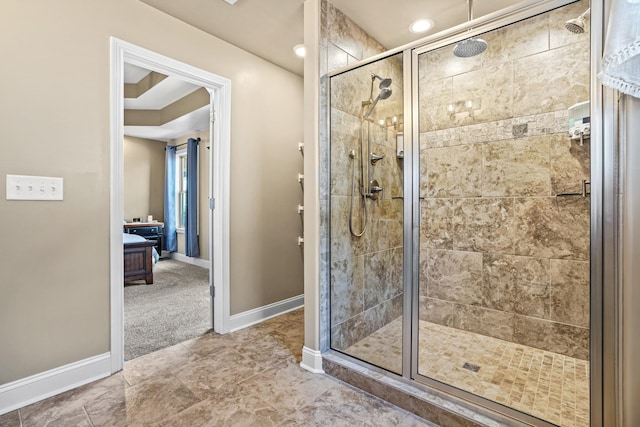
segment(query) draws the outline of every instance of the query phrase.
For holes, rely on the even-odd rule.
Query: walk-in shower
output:
[[[590,102],[590,36],[567,31],[564,23],[586,11],[588,3],[580,1],[535,15],[520,16],[509,25],[489,28],[482,34],[464,31],[434,42],[332,74],[329,83],[329,268],[330,344],[334,350],[412,381],[500,411],[531,425],[589,426],[590,379],[590,194],[582,188],[590,178],[591,141],[570,136],[571,108]],[[453,50],[470,37],[485,40],[484,48],[473,50],[473,60]]]

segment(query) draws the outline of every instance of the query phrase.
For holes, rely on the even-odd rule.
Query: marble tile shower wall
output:
[[[450,46],[420,55],[420,60],[421,238],[420,319],[582,359],[588,358],[589,338],[589,196],[554,197],[558,193],[580,192],[582,180],[589,180],[589,142],[571,141],[568,136],[568,107],[589,99],[589,34],[571,34],[562,27],[565,21],[582,13],[589,5],[582,1],[483,35],[489,46],[484,54],[470,58],[454,58]]]
[[[377,201],[367,200],[369,220],[368,230],[362,238],[351,237],[348,227],[353,168],[353,161],[349,157],[349,150],[356,150],[356,195],[360,185],[359,168],[361,125],[361,102],[369,98],[372,72],[393,79],[392,96],[376,105],[375,119],[391,117],[402,112],[402,83],[401,60],[397,58],[355,70],[332,79],[332,98],[321,108],[330,109],[331,135],[321,133],[321,164],[331,165],[331,176],[326,169],[321,169],[321,175],[329,178],[321,184],[321,218],[330,218],[331,230],[329,237],[328,223],[321,223],[321,237],[326,249],[321,267],[325,271],[330,268],[329,283],[321,284],[322,288],[330,287],[331,303],[331,347],[344,350],[402,314],[402,200],[394,197],[402,195],[402,178],[401,163],[396,159],[394,127],[385,128],[373,123],[367,127],[372,143],[372,151],[386,157],[372,168],[372,175],[385,189],[383,197]],[[330,3],[323,1],[321,5],[321,75],[387,50]],[[363,214],[361,198],[354,199],[354,219],[359,229]],[[325,81],[322,98],[329,100]],[[379,88],[374,85],[374,97]],[[329,214],[329,200],[332,208]]]
[[[373,151],[386,157],[372,168],[372,175],[385,189],[383,197],[375,201],[367,199],[369,222],[367,230],[362,237],[352,237],[348,227],[351,199],[351,175],[355,176],[356,193],[353,210],[355,230],[360,230],[363,218],[362,199],[358,197],[360,181],[359,176],[359,162],[356,158],[356,169],[353,171],[353,160],[349,159],[348,152],[355,149],[359,154],[360,119],[332,107],[331,170],[331,303],[332,347],[340,349],[347,348],[384,326],[402,314],[402,198],[402,177],[401,160],[396,159],[395,144],[395,133],[384,130],[376,125],[371,125]]]

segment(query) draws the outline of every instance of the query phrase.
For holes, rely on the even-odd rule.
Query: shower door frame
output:
[[[521,422],[536,426],[551,426],[552,424],[522,412],[418,374],[419,240],[420,199],[418,80],[418,55],[454,43],[463,39],[503,27],[572,3],[578,0],[529,0],[388,51],[331,72],[327,73],[327,139],[329,159],[331,127],[330,112],[331,77],[344,73],[402,52],[403,64],[404,116],[411,119],[404,122],[404,165],[403,183],[404,191],[403,216],[403,351],[401,376],[350,356],[342,352],[331,350],[331,330],[329,322],[321,331],[331,352],[375,371],[411,384],[446,393],[453,400],[483,412],[489,410],[517,424]],[[613,91],[603,89],[596,76],[600,68],[605,30],[606,11],[610,8],[611,0],[591,3],[591,68],[590,79],[591,123],[591,140],[599,143],[591,143],[590,278],[590,415],[592,427],[610,426],[615,418],[618,372],[616,364],[618,342],[616,320],[618,303],[616,285],[617,203],[615,197],[617,190],[617,145],[616,125],[617,103]],[[326,286],[327,303],[330,302],[330,287]],[[326,283],[329,284],[330,266],[328,262]],[[330,260],[330,243],[327,239],[327,253]],[[329,163],[327,181],[330,181],[331,167]],[[331,204],[329,200],[327,215],[331,213]]]
[[[460,41],[472,36],[476,36],[552,10],[573,3],[578,0],[560,1],[550,0],[503,15],[483,24],[473,25],[474,21],[470,23],[471,30],[467,29],[442,39],[405,50],[405,61],[410,64],[410,69],[404,69],[404,78],[410,80],[411,96],[406,97],[405,109],[411,112],[411,119],[407,125],[405,120],[405,135],[411,135],[410,141],[405,141],[405,153],[412,153],[404,159],[410,162],[411,167],[405,169],[405,175],[411,175],[405,178],[405,199],[411,200],[410,217],[405,213],[405,241],[411,243],[410,263],[405,262],[405,294],[411,294],[411,313],[406,315],[411,323],[410,348],[403,348],[404,353],[410,352],[410,369],[407,376],[416,382],[441,391],[509,418],[522,421],[535,426],[555,426],[553,424],[529,414],[420,374],[418,370],[419,339],[420,253],[420,143],[419,126],[420,104],[419,81],[419,56],[426,53]],[[594,401],[594,392],[600,397],[596,401],[601,401],[602,394],[594,390],[594,381],[598,381],[600,375],[593,375],[598,369],[601,347],[593,344],[601,333],[599,314],[595,307],[602,307],[602,297],[592,291],[602,287],[592,273],[590,286],[591,290],[590,315],[590,384],[591,400]],[[601,208],[596,205],[599,199],[597,193],[591,202],[591,226],[590,235],[594,236],[594,218],[601,217]],[[593,242],[597,237],[591,237],[590,265],[595,258],[601,259],[602,254],[596,253]],[[595,102],[593,82],[595,77],[592,58],[590,101]],[[592,160],[592,176],[602,176],[602,169]],[[591,125],[596,128],[596,134],[592,133],[592,138],[596,139],[598,123]],[[592,144],[592,154],[595,149],[596,144]],[[407,188],[411,188],[411,193],[407,195]],[[591,182],[600,182],[598,177]],[[594,427],[600,424],[591,423]]]

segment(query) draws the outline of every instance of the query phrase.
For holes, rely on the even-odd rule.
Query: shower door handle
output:
[[[564,193],[556,194],[555,197],[577,196],[580,196],[585,197],[590,194],[590,188],[588,192],[587,190],[587,186],[591,187],[590,186],[590,181],[586,180],[582,180],[582,188],[581,192]]]

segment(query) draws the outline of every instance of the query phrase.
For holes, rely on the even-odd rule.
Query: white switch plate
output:
[[[63,178],[59,177],[42,177],[36,176],[6,175],[6,200],[63,200]]]

